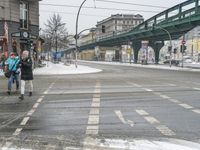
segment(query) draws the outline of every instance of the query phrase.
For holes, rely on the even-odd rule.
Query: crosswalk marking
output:
[[[167,136],[172,136],[176,135],[173,131],[166,126],[161,124],[160,121],[153,117],[149,115],[149,113],[144,110],[140,109],[141,110],[136,110],[136,111],[139,115],[143,116],[143,118],[151,124],[154,125],[155,128],[164,135]]]
[[[149,123],[154,124],[159,124],[160,122],[155,118],[150,116],[147,116],[143,118],[149,122]]]
[[[136,110],[137,113],[143,116],[145,115],[149,115],[146,111],[142,110]]]
[[[164,135],[168,136],[172,136],[177,135],[175,133],[166,126],[164,125],[159,125],[155,127],[157,128],[155,129],[157,129]]]

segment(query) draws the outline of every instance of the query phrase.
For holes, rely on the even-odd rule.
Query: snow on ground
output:
[[[70,65],[69,66],[65,65],[61,62],[59,64],[55,64],[51,62],[45,62],[46,64],[46,66],[40,68],[36,68],[34,71],[34,75],[56,75],[73,74],[79,74],[94,73],[101,72],[102,70],[89,67],[80,65],[79,64],[77,69],[74,64]]]
[[[88,137],[89,138],[85,139],[84,144],[89,147],[93,147],[97,149],[114,150],[114,149],[119,150],[119,149],[124,150],[165,150],[198,150],[200,149],[200,145],[199,143],[195,143],[188,141],[176,139],[165,139],[155,140],[137,139],[131,139],[127,140],[119,139],[95,139]]]
[[[172,64],[171,68],[169,65],[165,65],[157,64],[159,65],[153,64],[143,65],[139,64],[135,64],[116,62],[112,62],[96,61],[88,61],[78,60],[82,62],[87,62],[99,64],[107,64],[111,65],[126,66],[130,66],[144,68],[160,69],[167,70],[176,70],[189,71],[200,72],[200,65],[200,64],[196,64],[196,66],[199,66],[199,68],[197,69],[189,68],[185,68],[187,67],[182,68],[179,66],[173,66]]]

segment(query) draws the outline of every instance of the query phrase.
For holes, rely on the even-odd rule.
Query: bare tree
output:
[[[66,24],[62,22],[62,17],[58,14],[52,14],[54,15],[50,17],[47,21],[47,23],[45,23],[45,29],[43,30],[42,37],[48,41],[50,41],[50,45],[52,49],[56,50],[57,48],[60,49],[67,48],[67,44],[68,42],[67,38],[68,34],[67,30],[65,26]]]

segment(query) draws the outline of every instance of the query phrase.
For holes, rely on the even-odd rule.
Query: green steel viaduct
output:
[[[124,45],[128,43],[126,42],[131,42],[134,50],[134,60],[137,64],[138,57],[138,53],[141,47],[141,41],[149,41],[149,45],[154,49],[155,55],[155,62],[158,63],[159,59],[159,54],[160,50],[164,45],[164,41],[169,40],[177,39],[179,38],[192,29],[200,24],[200,0],[188,0],[186,1],[166,10],[154,16],[135,27],[128,31],[120,32],[113,34],[108,35],[97,38],[86,44],[79,45],[78,51],[83,51],[89,49],[93,49],[97,46],[115,46]],[[66,50],[68,52],[74,51],[74,47]]]

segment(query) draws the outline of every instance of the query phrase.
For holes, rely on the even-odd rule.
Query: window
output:
[[[28,3],[26,3],[22,1],[20,3],[20,28],[27,29],[28,27]]]

